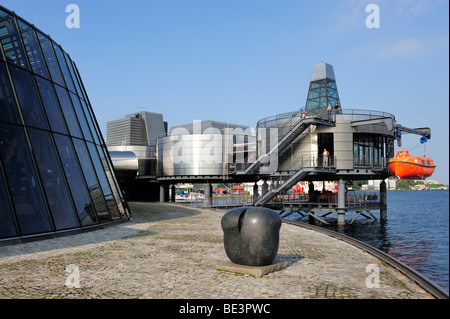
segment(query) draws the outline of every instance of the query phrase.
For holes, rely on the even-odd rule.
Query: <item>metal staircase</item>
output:
[[[281,137],[277,144],[270,149],[270,151],[257,158],[257,159],[243,170],[241,171],[237,171],[236,174],[239,175],[254,174],[259,168],[262,165],[272,156],[281,156],[288,146],[302,133],[311,125],[325,125],[332,126],[336,124],[330,120],[326,120],[322,118],[313,117],[301,119],[299,112],[296,112],[281,128]]]
[[[322,157],[316,156],[312,156],[310,157],[301,157],[296,160],[296,164],[288,171],[274,173],[273,176],[279,175],[280,176],[285,176],[285,180],[277,187],[270,190],[254,202],[253,206],[261,206],[265,204],[271,200],[277,195],[281,193],[286,191],[291,188],[298,182],[304,178],[311,173],[335,173],[336,160],[334,156],[329,159],[331,166],[323,167]]]
[[[285,191],[294,186],[298,181],[302,179],[309,174],[312,170],[313,169],[301,169],[293,173],[289,178],[276,188],[270,190],[258,199],[254,204],[254,206],[259,206],[263,205],[274,198],[275,196],[281,192]]]

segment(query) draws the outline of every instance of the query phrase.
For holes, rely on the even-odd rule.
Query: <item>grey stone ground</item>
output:
[[[394,269],[363,251],[343,242],[319,233],[291,225],[283,224],[280,233],[280,246],[277,258],[288,261],[288,267],[281,271],[258,277],[216,270],[215,265],[228,260],[224,250],[220,223],[223,213],[212,210],[186,208],[179,205],[155,203],[129,203],[134,217],[133,221],[87,233],[0,248],[0,298],[190,298],[194,299],[245,298],[257,299],[264,298],[343,298],[350,299],[371,298],[386,299],[409,298],[432,298],[429,294]],[[371,273],[366,272],[366,267],[373,264],[380,269],[380,288],[366,288],[366,279]],[[67,265],[76,265],[80,273],[79,288],[69,288],[66,283],[77,283],[69,280],[75,273],[66,271]]]

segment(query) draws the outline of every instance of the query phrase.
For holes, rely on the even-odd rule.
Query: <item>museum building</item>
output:
[[[128,220],[130,215],[126,202],[119,187],[108,152],[76,65],[62,48],[43,32],[0,5],[0,244],[16,242],[97,228],[106,225]]]

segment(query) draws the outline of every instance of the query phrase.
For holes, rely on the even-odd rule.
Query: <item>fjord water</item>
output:
[[[364,242],[394,257],[427,277],[448,291],[449,287],[449,190],[427,190],[423,191],[387,191],[388,213],[388,221],[376,221],[359,216],[352,225],[341,226],[331,225],[326,227]],[[353,217],[355,213],[349,213],[346,217],[347,222]],[[288,219],[297,219],[299,215],[293,214]],[[374,215],[378,217],[380,212],[374,211]]]

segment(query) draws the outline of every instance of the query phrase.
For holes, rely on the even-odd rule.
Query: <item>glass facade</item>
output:
[[[118,183],[91,106],[75,64],[58,44],[31,25],[0,6],[0,241],[32,235],[44,234],[128,219],[130,215]]]
[[[310,82],[310,87],[308,93],[305,109],[308,113],[308,115],[316,115],[323,116],[325,113],[329,103],[333,111],[337,103],[341,109],[341,107],[337,86],[335,80],[327,78],[319,80]]]
[[[383,164],[383,160],[386,156],[386,148],[387,138],[383,136],[379,135],[371,134],[361,134],[355,133],[353,137],[353,149],[354,167],[381,167]]]

